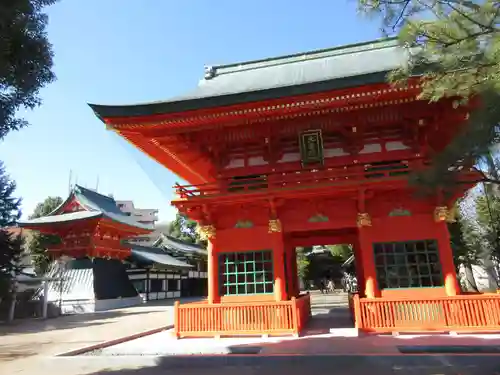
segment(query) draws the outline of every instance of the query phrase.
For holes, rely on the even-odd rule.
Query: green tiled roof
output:
[[[406,63],[408,59],[407,51],[400,47],[396,39],[382,39],[369,42],[267,59],[233,64],[205,67],[205,78],[201,80],[197,88],[189,93],[161,102],[116,106],[90,105],[98,117],[103,118],[113,117],[140,116],[184,111],[271,99],[293,95],[310,94],[323,91],[360,86],[365,84],[385,82],[387,73]]]
[[[22,220],[18,223],[20,227],[34,225],[60,223],[99,217],[103,216],[114,221],[134,227],[151,230],[155,229],[151,226],[143,224],[124,214],[118,207],[114,199],[78,185],[75,185],[74,189],[65,202],[64,202],[50,214],[44,217],[28,220]],[[73,212],[69,213],[59,214],[61,209],[73,199],[75,199],[86,211]]]

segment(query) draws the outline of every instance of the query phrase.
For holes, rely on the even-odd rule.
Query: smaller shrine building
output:
[[[121,211],[113,198],[98,193],[92,190],[76,185],[67,199],[48,216],[18,222],[20,227],[56,236],[61,240],[48,249],[50,256],[56,261],[48,272],[48,277],[57,278],[63,281],[50,284],[47,297],[50,302],[61,301],[62,313],[78,313],[98,311],[135,305],[151,299],[180,298],[188,275],[194,270],[198,270],[198,264],[192,264],[176,258],[160,247],[138,245],[133,242],[134,237],[147,235],[153,231],[153,227],[139,222]],[[199,289],[196,293],[204,294]]]

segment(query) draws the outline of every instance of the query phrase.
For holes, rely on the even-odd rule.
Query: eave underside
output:
[[[209,155],[215,148],[239,143],[237,139],[218,145],[214,143],[214,138],[221,135],[237,134],[240,138],[249,128],[253,132],[257,132],[264,137],[266,132],[276,136],[290,127],[284,123],[294,124],[294,138],[299,128],[310,127],[310,121],[320,121],[332,123],[352,123],[370,111],[375,113],[385,108],[392,111],[392,107],[401,103],[409,105],[413,102],[420,88],[415,83],[406,88],[392,88],[385,84],[380,86],[361,87],[343,92],[328,92],[316,97],[290,97],[279,103],[256,103],[244,108],[223,108],[216,112],[172,121],[149,118],[147,124],[132,123],[135,119],[128,119],[128,123],[110,125],[117,133],[141,150],[182,178],[192,184],[212,182],[216,180],[216,168],[213,155]]]

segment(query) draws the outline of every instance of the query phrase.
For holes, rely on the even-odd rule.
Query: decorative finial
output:
[[[205,66],[204,71],[205,71],[204,78],[207,80],[214,78],[216,74],[216,69],[212,66]]]

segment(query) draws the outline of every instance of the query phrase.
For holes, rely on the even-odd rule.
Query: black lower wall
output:
[[[126,298],[138,296],[138,294],[128,277],[125,265],[119,260],[114,259],[106,260],[108,259],[95,258],[92,263],[94,278],[94,286],[95,298],[98,300],[121,298]]]
[[[181,297],[202,297],[207,296],[208,287],[207,278],[189,278],[187,279],[181,279]]]

